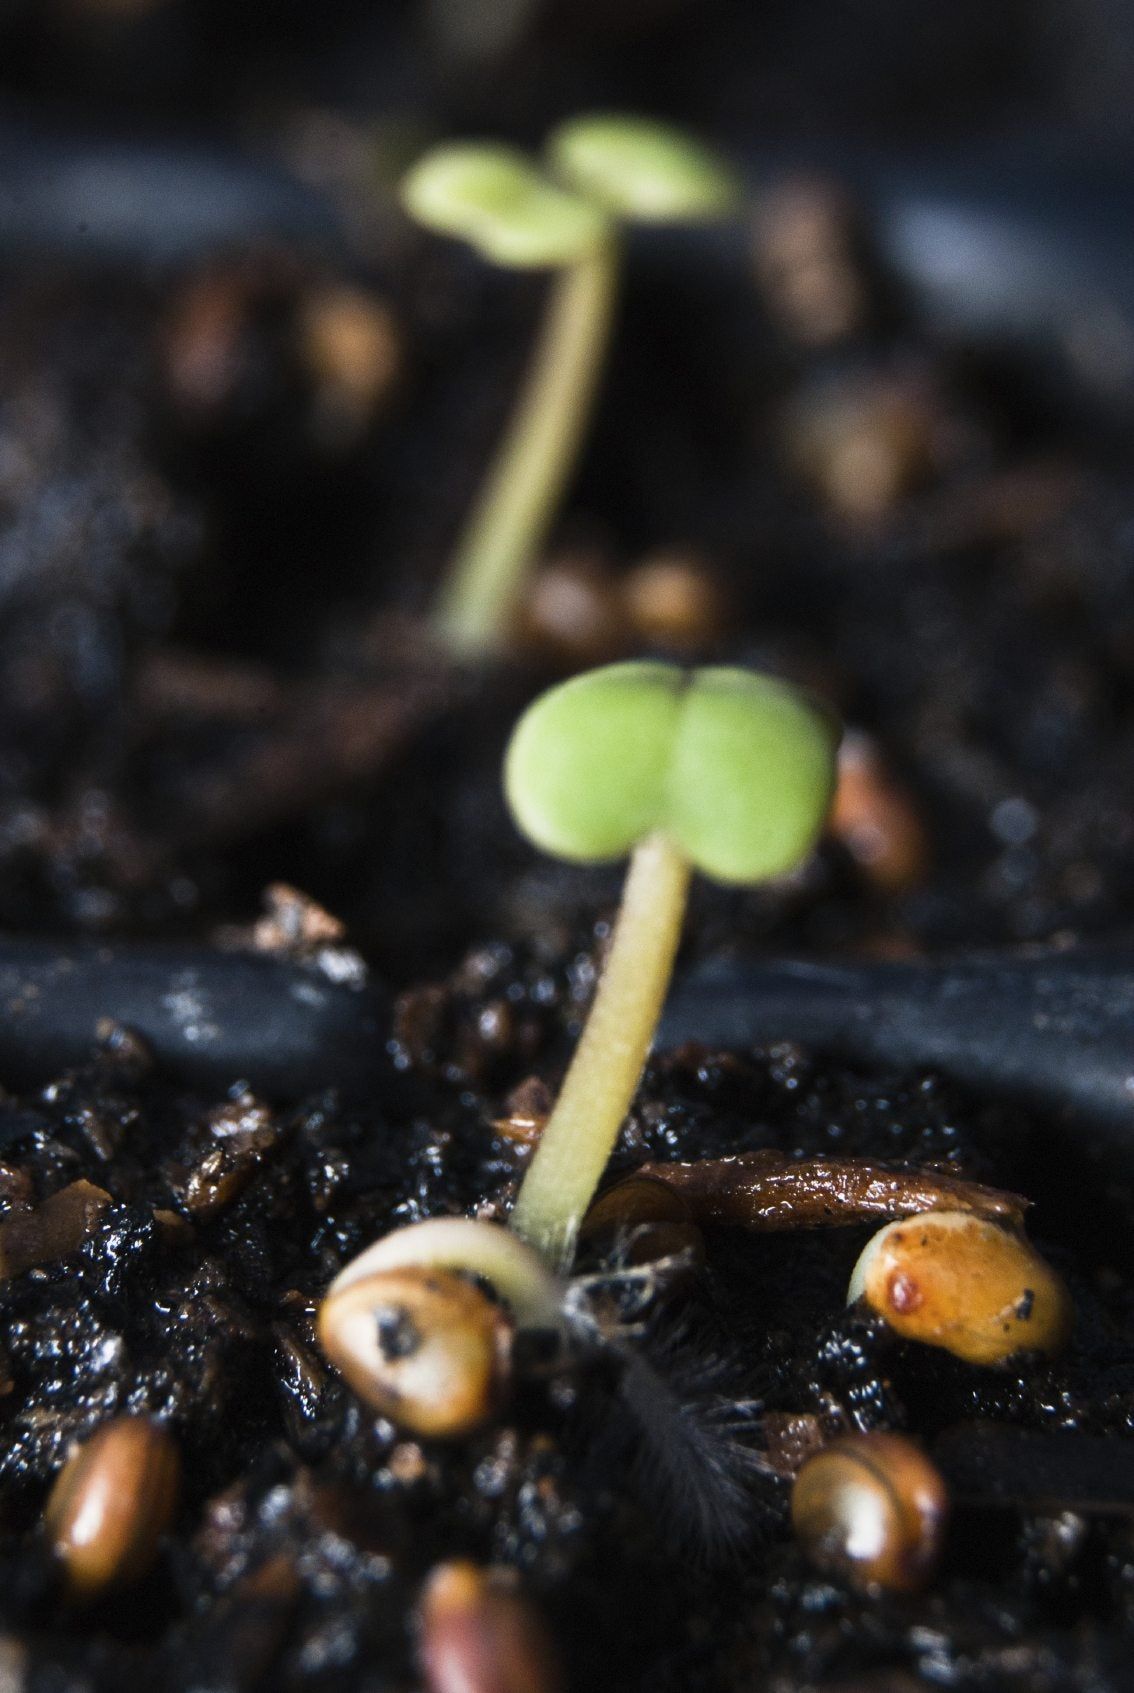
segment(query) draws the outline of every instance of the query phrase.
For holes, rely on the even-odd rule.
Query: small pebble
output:
[[[402,364],[401,336],[392,312],[382,300],[358,288],[335,282],[307,294],[299,308],[299,335],[303,358],[314,383],[319,429],[330,445],[343,444],[365,427],[391,395],[400,376]]]
[[[570,668],[582,668],[618,656],[626,647],[628,633],[626,615],[618,585],[600,559],[588,553],[568,553],[549,560],[533,576],[520,615],[520,639]]]

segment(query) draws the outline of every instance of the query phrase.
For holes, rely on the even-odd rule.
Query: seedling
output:
[[[753,884],[789,871],[806,855],[822,824],[833,792],[836,737],[829,719],[786,683],[740,669],[711,667],[688,672],[665,664],[629,663],[591,671],[547,692],[523,715],[507,752],[505,786],[514,819],[534,844],[564,859],[588,862],[630,856],[630,868],[608,957],[583,1035],[520,1191],[510,1225],[558,1271],[570,1266],[580,1222],[605,1167],[639,1081],[670,980],[693,869],[725,884]]]
[[[455,551],[433,617],[444,640],[457,652],[475,654],[499,645],[519,602],[526,573],[541,550],[579,453],[609,338],[620,263],[620,222],[703,221],[725,215],[737,197],[732,176],[711,153],[677,130],[635,118],[596,116],[574,119],[553,133],[547,144],[548,170],[514,149],[490,144],[443,145],[420,158],[403,182],[403,203],[414,218],[433,231],[464,239],[493,264],[515,269],[550,269],[557,272],[527,377],[493,463]]]
[[[698,1465],[696,1442],[688,1449],[681,1416],[643,1361],[624,1348],[589,1307],[584,1284],[560,1279],[571,1264],[578,1230],[637,1086],[668,985],[693,868],[725,883],[754,883],[792,868],[808,850],[822,823],[833,790],[835,737],[830,720],[789,685],[742,670],[630,662],[592,671],[546,693],[521,718],[507,753],[505,786],[518,825],[538,845],[568,860],[591,861],[632,856],[621,912],[588,1023],[506,1228],[489,1221],[442,1217],[404,1227],[368,1248],[339,1274],[321,1307],[318,1330],[324,1351],[368,1404],[419,1434],[458,1436],[492,1416],[508,1380],[514,1336],[538,1331],[567,1349],[614,1348],[622,1362],[627,1403],[638,1401],[643,1439],[666,1448],[667,1473],[683,1476]],[[717,1537],[733,1506],[701,1463],[708,1517],[700,1532]]]

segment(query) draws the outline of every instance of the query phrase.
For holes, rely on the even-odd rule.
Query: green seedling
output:
[[[435,612],[435,624],[446,643],[460,654],[484,653],[500,643],[519,604],[526,574],[540,552],[578,455],[609,340],[621,258],[621,222],[703,221],[724,215],[737,199],[734,178],[707,149],[667,126],[623,116],[572,119],[549,137],[546,169],[516,150],[491,144],[443,145],[420,158],[403,181],[402,201],[414,219],[436,232],[465,240],[486,259],[505,268],[554,270],[556,275],[527,377],[492,465],[451,561]]]
[[[803,858],[822,824],[834,786],[836,735],[829,719],[789,685],[744,670],[630,663],[592,671],[545,694],[523,715],[509,746],[504,777],[518,825],[538,846],[573,861],[631,858],[620,915],[587,1025],[506,1227],[481,1219],[446,1217],[410,1224],[371,1246],[339,1273],[319,1311],[318,1330],[323,1351],[370,1407],[420,1436],[455,1439],[480,1427],[496,1413],[511,1387],[519,1337],[532,1330],[569,1358],[603,1349],[615,1360],[644,1441],[664,1453],[665,1473],[697,1470],[699,1450],[643,1360],[634,1357],[588,1303],[584,1282],[567,1282],[577,1234],[636,1089],[668,986],[694,868],[724,883],[749,884],[785,872]]]
[[[569,1269],[581,1220],[601,1177],[641,1076],[670,980],[693,869],[721,883],[749,885],[786,873],[804,858],[822,826],[834,788],[837,736],[829,719],[793,687],[738,668],[709,667],[690,672],[665,664],[626,663],[589,672],[547,692],[528,709],[514,732],[506,757],[505,788],[517,826],[540,848],[573,862],[631,859],[613,939],[585,1029],[516,1201],[510,1224],[557,1272]]]

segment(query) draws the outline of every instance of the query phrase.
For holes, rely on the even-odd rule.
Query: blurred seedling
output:
[[[543,548],[578,455],[589,420],[610,334],[621,260],[622,224],[708,221],[725,215],[738,199],[734,178],[721,161],[692,138],[671,127],[627,116],[587,116],[570,120],[550,135],[542,164],[509,147],[486,143],[444,144],[419,159],[402,182],[403,205],[418,222],[436,232],[465,240],[487,261],[505,268],[555,272],[543,322],[528,371],[495,457],[458,541],[435,607],[434,622],[445,643],[458,654],[479,655],[502,645],[520,603],[527,574]]]

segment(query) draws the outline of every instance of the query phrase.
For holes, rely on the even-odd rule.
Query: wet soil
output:
[[[505,402],[538,300],[422,243],[362,281],[398,325],[401,376],[352,427],[328,427],[325,382],[303,350],[307,306],[336,276],[308,261],[272,255],[173,280],[22,272],[5,279],[0,334],[0,493],[8,540],[0,564],[0,920],[9,930],[196,938],[252,917],[267,882],[292,880],[345,920],[349,939],[405,995],[391,1035],[400,1088],[359,1103],[335,1091],[266,1104],[242,1087],[189,1095],[124,1036],[48,1087],[0,1099],[0,1195],[10,1216],[83,1179],[108,1194],[80,1250],[0,1283],[3,1664],[13,1687],[44,1688],[391,1689],[417,1685],[414,1609],[428,1569],[458,1554],[511,1567],[547,1618],[571,1687],[1114,1689],[1126,1686],[1134,1605],[1134,1491],[1123,1465],[1134,1415],[1134,1319],[1125,1214],[1058,1127],[925,1074],[868,1074],[801,1050],[658,1054],[618,1151],[617,1168],[766,1147],[947,1170],[1027,1194],[1032,1237],[1069,1280],[1077,1318],[1070,1352],[986,1371],[894,1338],[843,1303],[864,1229],[761,1235],[710,1228],[702,1273],[652,1290],[632,1336],[687,1429],[694,1498],[630,1416],[610,1356],[530,1372],[499,1422],[459,1445],[416,1443],[367,1413],[319,1356],[311,1319],[325,1285],[352,1253],[396,1224],[444,1212],[504,1212],[527,1153],[491,1126],[533,1073],[554,1087],[586,1006],[619,878],[544,865],[515,838],[498,795],[499,755],[518,706],[557,669],[539,650],[489,675],[454,674],[409,635]],[[563,533],[615,581],[648,548],[697,545],[731,600],[730,630],[714,649],[813,684],[874,739],[929,842],[917,873],[884,885],[846,840],[831,840],[792,884],[752,895],[695,890],[685,958],[778,947],[907,955],[977,942],[1107,937],[1131,923],[1134,519],[1116,442],[1000,356],[941,346],[932,327],[888,311],[835,353],[805,353],[776,333],[752,287],[709,283],[712,310],[674,273],[647,265],[629,281],[622,341]],[[784,1418],[817,1431],[905,1429],[936,1453],[958,1496],[943,1569],[922,1598],[867,1597],[811,1569],[789,1533]],[[123,1409],[167,1419],[184,1453],[184,1498],[166,1550],[142,1588],[86,1609],[66,1605],[38,1523],[47,1489],[71,1442]],[[869,513],[848,509],[797,452],[800,406],[826,406],[830,381],[869,391],[896,374],[924,394],[926,448],[907,489]]]
[[[1090,1436],[1129,1437],[1134,1360],[1122,1231],[1097,1200],[1089,1246],[1060,1199],[1069,1169],[1036,1163],[1030,1123],[925,1076],[856,1078],[786,1047],[742,1056],[673,1055],[652,1066],[618,1157],[619,1165],[756,1148],[873,1157],[989,1178],[1037,1197],[1031,1234],[1067,1276],[1076,1307],[1076,1340],[1065,1358],[984,1370],[888,1337],[882,1325],[844,1308],[846,1278],[869,1229],[759,1235],[710,1229],[705,1272],[647,1302],[637,1341],[699,1439],[695,1502],[641,1438],[601,1358],[527,1381],[509,1412],[484,1433],[452,1446],[409,1441],[365,1411],[322,1361],[311,1332],[314,1305],[333,1270],[391,1224],[478,1205],[502,1212],[525,1154],[490,1128],[501,1101],[423,1067],[400,1109],[343,1108],[332,1095],[273,1110],[239,1094],[220,1103],[177,1093],[138,1058],[116,1055],[0,1112],[5,1181],[26,1200],[85,1177],[111,1196],[85,1246],[68,1259],[4,1284],[4,1619],[27,1685],[108,1688],[132,1673],[157,1686],[412,1686],[414,1601],[430,1565],[454,1554],[514,1566],[549,1618],[574,1686],[833,1685],[895,1666],[951,1686],[1120,1688],[1131,1599],[1131,1489]],[[1037,1498],[1032,1458],[1000,1487],[967,1478],[940,1576],[924,1599],[865,1598],[809,1569],[786,1524],[788,1480],[766,1462],[787,1413],[827,1436],[853,1429],[906,1429],[943,1454],[980,1450],[987,1424],[1057,1440]],[[125,1409],[166,1417],[183,1449],[186,1483],[175,1535],[143,1590],[84,1611],[66,1610],[36,1523],[47,1486],[70,1443]],[[542,1069],[552,1077],[570,995],[561,977],[559,1007],[543,1011]],[[523,1047],[495,1053],[504,1075],[532,1061],[530,1029]],[[527,986],[514,960],[497,986]]]

